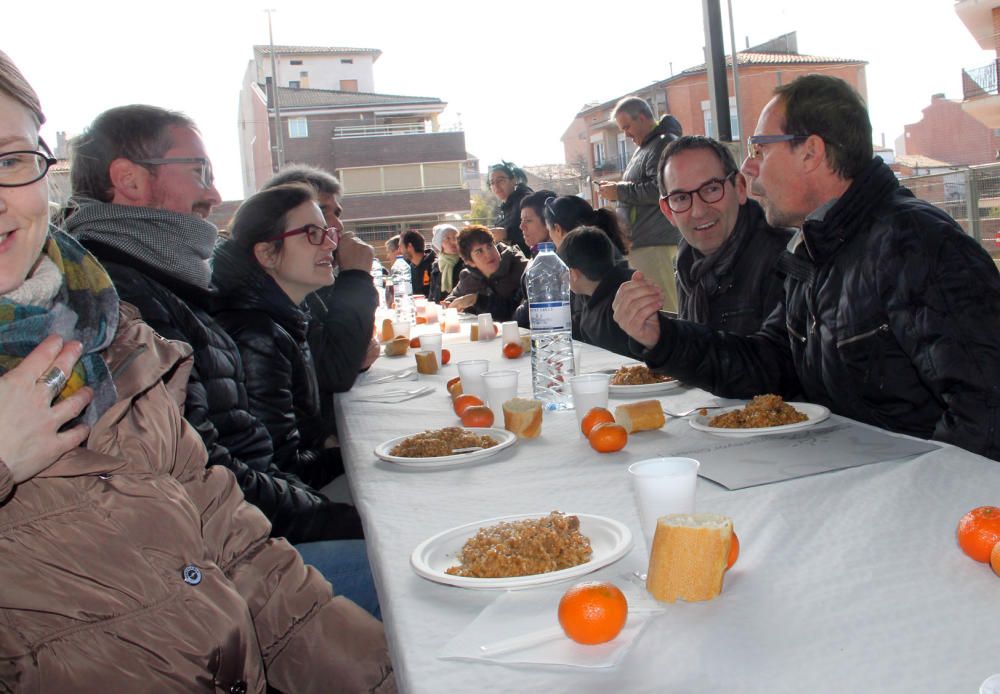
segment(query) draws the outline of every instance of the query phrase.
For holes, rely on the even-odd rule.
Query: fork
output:
[[[362,397],[354,398],[354,401],[385,403],[397,403],[425,395],[433,391],[434,387],[424,386],[419,388],[411,390],[399,390],[380,393],[376,396]]]
[[[715,405],[713,406],[700,406],[692,408],[683,412],[677,413],[670,412],[664,409],[663,411],[665,415],[678,418],[682,418],[690,415],[703,409],[706,410],[720,409],[727,406],[725,405]]]
[[[414,373],[415,369],[409,368],[366,382],[364,385],[376,385],[404,379],[410,376]]]

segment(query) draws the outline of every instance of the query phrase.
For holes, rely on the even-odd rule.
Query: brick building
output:
[[[646,100],[657,119],[668,112],[680,122],[685,134],[714,135],[706,66],[702,64],[684,70],[676,75],[600,104],[590,105],[579,112],[562,137],[567,164],[586,162],[593,180],[618,180],[635,147],[620,131],[610,114],[616,103],[625,96],[634,95]],[[742,122],[738,123],[730,54],[726,56],[732,134],[737,141],[742,140],[754,130],[760,112],[773,95],[774,88],[804,74],[820,73],[842,78],[866,98],[865,60],[805,55],[798,53],[796,36],[794,32],[737,53],[742,105]]]
[[[439,130],[438,118],[448,104],[437,98],[385,94],[374,92],[373,66],[381,52],[375,49],[287,46],[275,46],[277,86],[271,78],[270,46],[254,46],[254,59],[249,63],[240,97],[240,138],[245,196],[254,193],[278,168],[275,97],[281,114],[281,140],[284,162],[313,164],[335,173],[343,183],[344,226],[381,248],[381,240],[414,227],[427,232],[435,223],[467,214],[470,208],[469,186],[478,187],[478,162],[466,153],[464,132]]]
[[[962,109],[989,128],[1000,129],[1000,92],[997,87],[1000,83],[1000,0],[960,0],[954,4],[956,13],[982,48],[995,51],[996,57],[991,63],[980,67],[962,70],[963,94]]]
[[[996,162],[1000,152],[1000,140],[995,129],[988,127],[964,110],[962,102],[946,99],[942,93],[931,96],[931,104],[922,110],[923,116],[919,122],[906,125],[898,149],[900,155],[920,155],[951,165],[963,166]]]

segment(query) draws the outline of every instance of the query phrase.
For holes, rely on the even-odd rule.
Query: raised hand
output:
[[[647,348],[651,348],[660,340],[660,327],[658,313],[663,303],[662,290],[656,284],[645,279],[641,272],[635,271],[631,280],[622,284],[618,290],[612,305],[614,319],[626,334]]]

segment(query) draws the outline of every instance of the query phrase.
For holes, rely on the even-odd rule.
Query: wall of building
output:
[[[921,122],[904,125],[905,150],[907,154],[920,154],[953,165],[968,165],[990,163],[996,161],[1000,152],[1000,140],[994,131],[964,111],[960,102],[951,101],[940,95],[934,95],[930,105],[923,109]]]
[[[465,146],[464,132],[439,132],[408,135],[348,138],[333,138],[330,144],[331,155],[337,167],[379,166],[420,162],[455,161],[465,161],[467,157]]]
[[[305,54],[281,54],[276,56],[277,71],[279,76],[279,85],[287,87],[291,81],[299,81],[302,88],[340,90],[342,80],[357,80],[359,92],[375,92],[373,75],[374,55],[369,53],[327,55],[303,53]],[[266,54],[257,66],[258,82],[263,83],[271,73],[270,58]],[[308,73],[308,84],[304,83],[300,74],[304,71]],[[292,61],[301,61],[302,65],[292,65]],[[342,60],[352,60],[349,65]]]
[[[240,140],[241,168],[244,198],[252,195],[274,173],[271,149],[271,135],[265,94],[250,81],[245,83],[240,95],[239,121],[238,126]]]
[[[464,214],[470,211],[470,199],[468,190],[462,189],[396,193],[389,194],[357,196],[347,195],[343,196],[344,220],[348,222],[354,222],[362,220],[384,220],[421,215],[441,215],[449,213]]]

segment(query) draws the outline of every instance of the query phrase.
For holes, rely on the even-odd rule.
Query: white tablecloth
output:
[[[487,358],[520,370],[519,395],[530,396],[530,360],[500,360],[500,341],[464,344],[445,338],[453,361],[436,376],[420,376],[420,382],[438,385],[433,394],[396,405],[351,402],[356,391],[338,396],[338,424],[353,495],[361,513],[398,681],[405,692],[559,691],[564,692],[975,692],[988,675],[1000,672],[1000,578],[959,551],[954,537],[958,518],[975,506],[1000,503],[1000,464],[949,445],[914,459],[875,464],[732,492],[699,478],[696,509],[730,515],[741,540],[742,552],[718,599],[705,603],[675,603],[654,619],[619,665],[605,670],[503,665],[438,659],[441,648],[497,596],[492,592],[460,589],[425,581],[410,569],[409,554],[425,538],[454,526],[503,515],[557,510],[605,515],[629,526],[636,544],[626,558],[589,576],[621,582],[646,563],[645,549],[626,470],[631,462],[684,449],[692,431],[686,421],[669,419],[663,431],[636,434],[620,454],[596,454],[578,433],[574,412],[546,413],[541,439],[523,442],[483,462],[458,469],[412,472],[378,460],[371,452],[377,443],[399,435],[458,423],[443,384],[458,373],[454,362],[464,358]],[[659,396],[670,410],[699,405],[712,398],[700,389],[678,389]],[[582,344],[582,371],[620,365],[622,357]],[[380,368],[402,368],[414,363],[411,355],[378,361]]]

